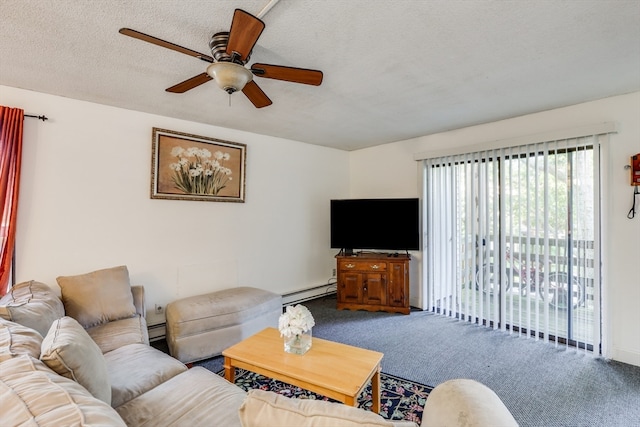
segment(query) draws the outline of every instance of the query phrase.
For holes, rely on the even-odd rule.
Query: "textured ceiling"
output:
[[[325,79],[319,87],[255,78],[274,104],[258,110],[239,92],[230,97],[211,81],[184,94],[166,93],[164,89],[206,70],[206,62],[119,34],[120,27],[128,27],[209,55],[208,41],[212,34],[229,29],[235,7],[256,15],[270,2],[263,0],[204,1],[158,0],[0,0],[0,84],[9,86],[347,150],[352,150],[640,90],[640,1],[493,1],[415,0],[281,0],[262,18],[266,25],[249,61],[323,70]]]

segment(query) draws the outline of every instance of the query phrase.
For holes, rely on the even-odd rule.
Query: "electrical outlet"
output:
[[[163,306],[159,304],[155,304],[155,313],[158,314],[163,314],[164,312],[164,306]]]
[[[336,277],[336,268],[333,268],[332,273],[332,277]]]

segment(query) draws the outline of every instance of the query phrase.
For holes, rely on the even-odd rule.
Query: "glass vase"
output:
[[[289,337],[284,337],[284,348],[285,352],[293,354],[302,355],[306,353],[311,347],[312,343],[312,333],[311,329],[300,334]]]

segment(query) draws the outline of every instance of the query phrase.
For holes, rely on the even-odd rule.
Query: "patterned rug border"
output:
[[[381,406],[379,414],[387,420],[408,420],[420,425],[422,420],[422,414],[427,398],[433,387],[411,380],[387,373],[381,371]],[[285,396],[306,399],[322,400],[336,402],[334,400],[310,391],[243,369],[236,369],[236,385],[245,390],[254,389],[270,390]],[[370,410],[372,405],[371,384],[369,383],[358,398],[358,407]],[[224,378],[224,368],[216,373]]]

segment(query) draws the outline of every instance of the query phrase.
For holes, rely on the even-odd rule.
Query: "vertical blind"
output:
[[[425,246],[423,275],[426,286],[426,308],[437,313],[532,338],[599,352],[600,336],[600,277],[599,148],[605,134],[542,142],[424,160],[424,218]]]

